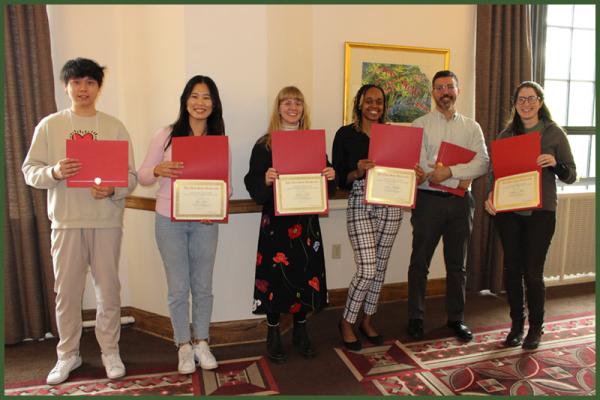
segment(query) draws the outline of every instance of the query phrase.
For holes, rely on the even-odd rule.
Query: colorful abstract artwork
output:
[[[411,122],[415,119],[427,113],[431,110],[431,83],[424,72],[416,65],[362,62],[362,84],[370,83],[380,86],[384,91],[388,108],[387,117],[388,121],[400,123],[403,122]]]

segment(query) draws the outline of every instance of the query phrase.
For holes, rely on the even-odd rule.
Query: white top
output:
[[[427,164],[435,164],[441,142],[443,141],[463,147],[477,153],[470,162],[449,167],[453,177],[441,182],[442,185],[454,188],[458,187],[459,181],[465,179],[474,179],[488,172],[489,158],[483,134],[480,125],[474,120],[455,112],[451,119],[447,120],[443,114],[436,109],[429,113],[414,120],[411,126],[424,128],[420,161],[420,165],[426,173],[433,170]],[[429,187],[429,181],[427,180],[419,186],[420,189],[435,190],[439,189]]]

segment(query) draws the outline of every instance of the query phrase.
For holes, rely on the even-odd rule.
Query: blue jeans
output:
[[[157,213],[155,219],[155,237],[165,267],[168,289],[168,303],[176,344],[185,343],[191,340],[189,321],[189,295],[191,290],[192,298],[192,324],[195,339],[207,339],[209,335],[209,327],[211,318],[213,302],[212,287],[212,278],[218,239],[218,224],[209,225],[198,222],[173,222],[168,218]]]

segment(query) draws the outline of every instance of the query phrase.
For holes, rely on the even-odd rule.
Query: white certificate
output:
[[[403,207],[414,207],[416,184],[416,172],[412,169],[407,169],[376,166],[368,170],[366,194],[365,198],[367,203],[379,204]]]
[[[493,203],[496,211],[508,211],[532,208],[537,208],[540,204],[540,175],[538,171],[533,171],[524,173],[507,176],[497,179],[494,184]]]
[[[328,203],[326,177],[318,173],[313,174],[280,174],[275,181],[275,203],[277,215],[314,214],[320,214],[326,212],[328,208]]]
[[[173,183],[173,196],[172,200],[173,204],[172,211],[174,220],[225,220],[227,211],[227,186],[225,181],[221,180],[176,179]]]

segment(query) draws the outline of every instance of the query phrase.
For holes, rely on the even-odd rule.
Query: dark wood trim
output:
[[[133,307],[123,307],[122,314],[126,313],[133,317],[135,321],[133,325],[134,329],[160,337],[169,340],[173,340],[173,329],[171,324],[170,317],[143,310]]]
[[[96,319],[96,310],[94,309],[85,309],[87,310],[82,310],[82,320],[85,321],[91,321]],[[122,308],[121,315],[121,316],[125,316],[124,311],[123,313],[124,308]]]
[[[257,213],[262,211],[262,206],[258,204],[253,200],[249,199],[238,199],[229,201],[229,214]],[[125,200],[125,208],[149,211],[155,211],[155,199],[153,198],[137,196],[128,196]],[[347,199],[348,195],[348,191],[337,190],[335,194],[329,198],[333,200],[338,199]]]
[[[156,202],[154,198],[141,197],[137,196],[127,196],[125,200],[125,206],[126,208],[142,210],[151,211],[155,211],[155,202]]]
[[[216,346],[252,342],[264,341],[266,337],[267,325],[265,318],[251,319],[210,323],[210,336],[211,344]],[[132,307],[122,307],[121,316],[130,316],[134,318],[133,328],[168,340],[173,340],[173,332],[170,317]],[[380,298],[381,302],[395,301],[407,298],[408,289],[407,282],[386,284],[383,286]],[[329,307],[341,307],[345,305],[347,293],[347,288],[329,290]],[[427,296],[438,296],[445,294],[445,278],[428,280]],[[293,326],[291,315],[283,314],[280,321],[282,333],[286,332]],[[83,310],[83,320],[95,320],[96,310]]]
[[[262,341],[266,339],[267,326],[266,319],[261,318],[255,319],[241,320],[211,323],[209,332],[211,344],[217,346],[238,343],[242,343]],[[173,340],[173,331],[170,317],[139,309],[132,307],[124,307],[121,315],[129,315],[135,318],[135,322],[132,328],[169,340]],[[292,319],[288,316],[282,316],[280,323],[284,333],[292,326]]]
[[[387,302],[400,300],[404,300],[408,298],[408,282],[400,282],[398,283],[394,283],[384,284],[380,296],[380,302]],[[426,296],[431,297],[444,295],[446,290],[446,278],[429,279],[427,285]],[[337,307],[344,306],[346,301],[348,288],[343,288],[339,289],[329,289],[329,303],[331,307]]]

